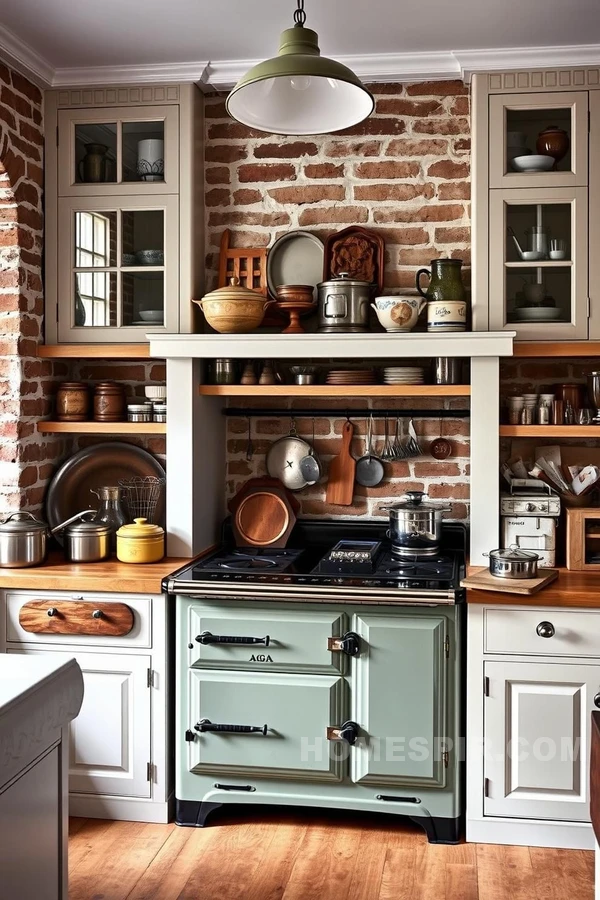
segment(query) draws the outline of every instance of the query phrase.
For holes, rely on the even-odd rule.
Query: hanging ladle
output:
[[[430,446],[430,452],[433,458],[437,460],[446,460],[452,453],[452,446],[451,442],[442,436],[443,426],[443,417],[440,420],[440,437],[433,441]]]

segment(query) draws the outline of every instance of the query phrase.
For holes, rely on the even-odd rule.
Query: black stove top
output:
[[[343,594],[349,599],[359,593],[375,600],[393,594],[397,599],[399,592],[427,603],[427,596],[434,600],[444,594],[445,602],[455,602],[461,599],[460,582],[465,573],[466,528],[460,524],[444,523],[440,553],[434,556],[413,555],[400,558],[392,554],[390,543],[386,536],[387,523],[350,523],[346,521],[298,521],[286,549],[235,548],[229,519],[223,525],[221,548],[199,559],[164,581],[163,589],[169,592],[220,594],[251,596],[299,596]]]

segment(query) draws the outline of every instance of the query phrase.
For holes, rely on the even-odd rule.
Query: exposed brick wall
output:
[[[341,134],[303,138],[271,136],[255,132],[227,118],[222,94],[206,98],[206,205],[208,290],[216,286],[219,244],[224,227],[231,230],[233,247],[269,246],[289,229],[303,228],[324,237],[350,224],[361,224],[379,231],[386,240],[386,288],[414,288],[416,270],[438,257],[451,256],[465,260],[467,282],[470,259],[470,131],[468,90],[460,81],[410,85],[384,84],[370,86],[376,97],[376,113],[364,123]],[[454,454],[448,461],[436,462],[427,452],[428,443],[440,434],[440,419],[415,421],[426,454],[421,458],[387,464],[385,481],[375,489],[356,488],[353,507],[330,507],[325,503],[326,482],[298,493],[302,515],[377,516],[379,505],[411,489],[427,489],[432,497],[451,500],[451,518],[468,517],[469,421],[445,420],[444,432],[453,442]],[[288,430],[289,420],[253,419],[254,459],[246,461],[247,422],[243,419],[228,420],[228,499],[251,476],[265,474],[265,455],[271,442]],[[331,400],[312,403],[316,411],[316,448],[326,468],[332,456],[339,451],[343,418],[329,419],[318,416],[318,408],[336,406]],[[312,420],[297,419],[298,431],[311,437]],[[364,443],[360,437],[353,443],[354,456],[360,456]],[[365,420],[353,420],[359,435],[365,435]],[[435,401],[411,402],[405,406],[435,406]],[[390,401],[373,401],[373,407],[394,406]],[[351,401],[354,408],[365,407],[364,401]],[[465,407],[465,399],[451,403]],[[376,423],[382,433],[383,421]]]
[[[206,98],[206,193],[208,290],[215,286],[219,243],[223,228],[231,228],[234,246],[269,246],[288,229],[305,228],[323,237],[350,224],[363,224],[379,231],[386,238],[386,287],[414,287],[416,269],[434,258],[452,256],[470,262],[470,130],[468,89],[461,81],[406,85],[391,84],[370,85],[376,98],[375,114],[365,122],[340,134],[301,138],[264,135],[227,118],[223,95],[213,95]]]
[[[45,485],[54,461],[63,451],[62,441],[50,438],[39,441],[35,428],[37,418],[49,411],[49,395],[54,391],[54,380],[67,372],[63,365],[40,361],[36,357],[36,345],[41,333],[43,310],[41,267],[42,245],[43,130],[42,97],[39,89],[22,76],[0,64],[0,438],[0,514],[12,512],[24,507],[35,509],[41,504]]]

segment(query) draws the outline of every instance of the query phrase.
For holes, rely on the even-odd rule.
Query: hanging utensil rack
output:
[[[222,410],[223,416],[252,418],[261,417],[288,417],[350,418],[367,418],[372,415],[374,419],[389,418],[427,418],[468,419],[471,413],[469,409],[429,409],[425,410],[411,409],[370,409],[318,408],[305,409],[301,408],[285,409],[274,408],[227,407]]]

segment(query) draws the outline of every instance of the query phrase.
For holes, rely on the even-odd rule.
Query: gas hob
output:
[[[298,521],[286,549],[254,548],[235,548],[228,519],[222,529],[222,543],[217,550],[196,560],[164,581],[163,590],[177,594],[236,599],[321,600],[342,599],[346,601],[439,604],[459,603],[463,598],[460,582],[465,572],[466,531],[463,525],[450,523],[444,525],[439,555],[431,556],[412,555],[400,558],[392,554],[390,542],[386,537],[386,523],[352,523],[336,521]]]

